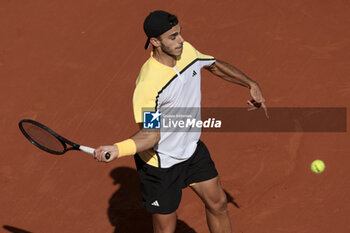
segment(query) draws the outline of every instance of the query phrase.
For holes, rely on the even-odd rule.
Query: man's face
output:
[[[160,36],[161,48],[163,52],[171,56],[179,57],[182,54],[184,38],[181,35],[181,26],[178,24],[168,31],[164,33]]]

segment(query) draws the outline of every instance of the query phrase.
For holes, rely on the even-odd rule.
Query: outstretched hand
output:
[[[266,118],[269,119],[269,117],[266,105],[265,104],[265,100],[262,94],[262,92],[260,88],[257,84],[253,85],[252,85],[250,89],[250,94],[253,99],[247,101],[247,104],[251,105],[252,107],[247,110],[250,111],[258,109],[261,107],[262,107],[265,113]]]

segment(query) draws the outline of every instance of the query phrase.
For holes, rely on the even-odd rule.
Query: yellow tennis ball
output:
[[[321,160],[316,160],[314,161],[313,161],[311,165],[311,169],[313,172],[318,174],[321,173],[325,170],[325,165],[323,161]]]

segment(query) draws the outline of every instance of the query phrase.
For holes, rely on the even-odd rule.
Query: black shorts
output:
[[[214,178],[218,175],[216,168],[205,145],[202,141],[198,141],[196,150],[192,156],[187,160],[168,168],[159,168],[146,164],[137,154],[134,156],[139,178],[140,178],[143,202],[148,212],[163,214],[168,214],[176,211],[180,203],[182,194],[182,189],[191,184],[200,182]]]

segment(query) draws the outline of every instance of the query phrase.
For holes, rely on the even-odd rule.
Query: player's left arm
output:
[[[242,72],[232,65],[226,62],[220,60],[216,60],[216,62],[209,66],[204,67],[215,75],[227,81],[246,87],[250,89],[250,94],[253,99],[254,100],[248,101],[248,105],[249,104],[255,107],[253,108],[259,108],[261,105],[265,111],[267,117],[268,117],[267,112],[267,108],[265,104],[265,100],[262,93],[261,89],[258,83],[250,78]]]

